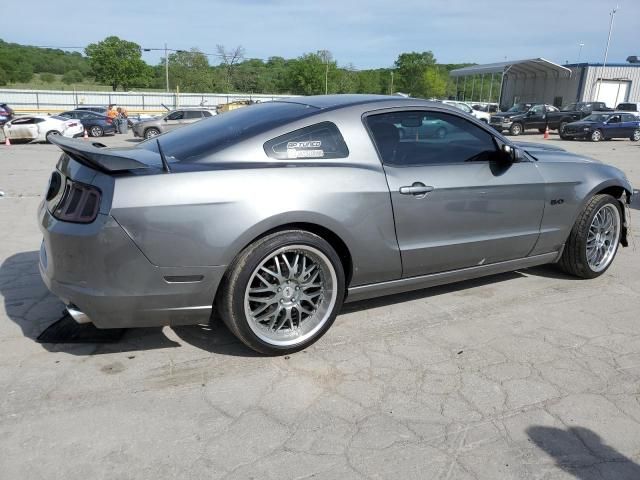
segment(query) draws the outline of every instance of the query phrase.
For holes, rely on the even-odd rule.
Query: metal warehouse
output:
[[[452,70],[450,75],[456,79],[458,97],[475,101],[485,99],[475,97],[470,85],[485,81],[487,76],[500,81],[498,96],[500,108],[507,108],[517,102],[535,102],[551,104],[557,106],[576,101],[604,101],[610,109],[622,102],[640,102],[640,63],[616,63],[608,64],[586,63],[559,65],[542,58],[478,65]]]

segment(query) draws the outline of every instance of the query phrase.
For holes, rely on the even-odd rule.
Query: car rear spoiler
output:
[[[163,163],[160,154],[156,152],[142,148],[106,148],[101,144],[84,140],[69,139],[62,136],[49,136],[48,140],[56,145],[65,153],[77,161],[92,168],[108,173],[153,168],[163,168]]]

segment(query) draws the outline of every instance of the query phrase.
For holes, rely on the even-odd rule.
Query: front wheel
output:
[[[567,273],[583,278],[594,278],[605,272],[611,264],[617,252],[621,236],[622,220],[621,208],[618,201],[610,195],[600,194],[593,197],[584,208],[575,223],[566,244],[560,262],[560,267]]]
[[[258,352],[269,355],[282,355],[302,350],[315,342],[329,329],[341,307],[345,293],[345,277],[341,261],[336,252],[326,240],[310,232],[299,230],[288,230],[270,235],[255,242],[242,251],[230,267],[216,301],[218,312],[229,329],[247,346]]]
[[[523,128],[521,124],[519,123],[513,123],[510,128],[510,134],[516,136],[520,135],[523,132]]]
[[[47,143],[51,143],[49,139],[50,137],[55,136],[60,136],[61,134],[59,131],[54,130],[47,132],[47,134],[45,135],[46,141]]]
[[[598,142],[604,139],[602,132],[599,130],[597,129],[593,131],[590,137],[592,142]]]
[[[160,131],[156,128],[149,128],[145,130],[144,135],[145,139],[149,139],[157,136],[160,135]]]
[[[633,133],[630,138],[631,141],[640,141],[640,129],[636,129]]]

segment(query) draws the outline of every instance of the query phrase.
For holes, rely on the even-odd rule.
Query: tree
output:
[[[438,66],[433,66],[427,68],[423,75],[423,93],[426,98],[435,98],[442,99],[447,95],[448,77],[445,71],[444,74]]]
[[[336,62],[332,60],[330,56],[318,52],[316,53],[307,53],[298,58],[291,66],[290,74],[291,84],[291,93],[306,95],[321,94],[325,93],[325,85],[328,84],[328,92],[332,91],[332,85],[335,80],[335,74],[337,67]],[[329,81],[326,83],[327,75]]]
[[[51,73],[44,73],[40,74],[40,80],[44,83],[53,83],[55,80],[55,76]]]
[[[395,62],[396,71],[397,73],[395,81],[397,86],[395,89],[416,97],[425,96],[424,87],[424,75],[428,67],[433,67],[436,63],[436,59],[431,51],[427,51],[419,53],[417,52],[404,53],[400,54]]]
[[[217,45],[217,52],[221,62],[225,76],[226,92],[229,92],[233,83],[234,72],[237,64],[243,60],[244,56],[244,49],[242,46],[238,46],[233,49],[228,50],[222,45]]]
[[[65,84],[70,85],[72,84],[81,82],[83,80],[83,76],[81,72],[77,70],[70,70],[63,75],[62,80]]]
[[[121,39],[116,36],[111,36],[100,42],[92,44],[86,47],[85,52],[88,57],[93,74],[98,82],[102,82],[111,86],[115,92],[119,86],[127,90],[132,86],[145,82],[148,71],[147,65],[141,58],[141,49],[138,44]]]
[[[169,55],[169,70],[172,83],[179,86],[180,90],[186,92],[203,92],[212,90],[212,75],[207,57],[195,47],[188,51],[180,51]]]

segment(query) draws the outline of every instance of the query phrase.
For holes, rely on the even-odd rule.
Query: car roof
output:
[[[343,108],[359,105],[382,103],[384,102],[396,104],[398,106],[405,106],[418,104],[423,105],[442,106],[441,102],[430,101],[409,97],[385,95],[349,94],[340,94],[336,95],[322,95],[314,96],[292,97],[275,100],[275,102],[290,103],[294,103],[311,106],[323,110],[327,110]]]

